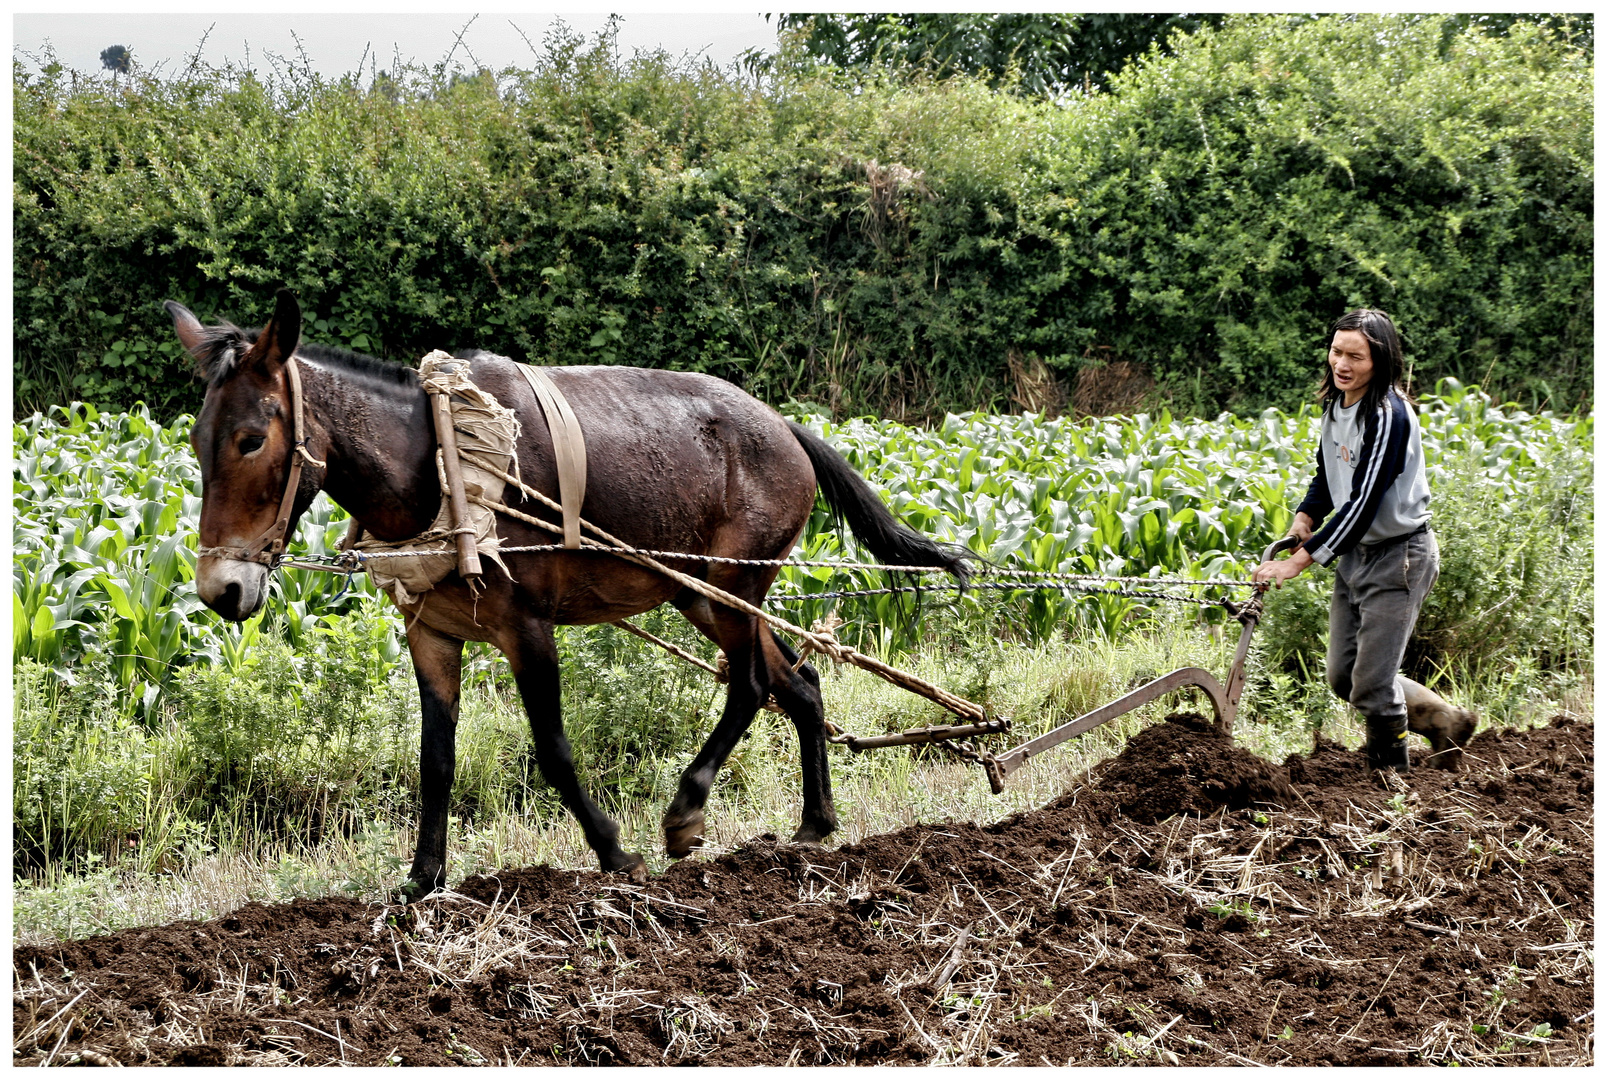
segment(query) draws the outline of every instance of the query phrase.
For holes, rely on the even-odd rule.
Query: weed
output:
[[[396,884],[405,861],[397,852],[399,844],[397,829],[388,822],[371,822],[354,837],[351,845],[352,859],[348,876],[339,886],[342,891],[365,897],[383,896]]]
[[[1208,911],[1219,919],[1227,919],[1237,916],[1253,922],[1259,921],[1254,909],[1247,899],[1237,902],[1219,901],[1207,907]]]

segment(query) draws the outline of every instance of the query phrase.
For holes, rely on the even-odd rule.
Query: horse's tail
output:
[[[846,521],[853,535],[879,560],[891,566],[940,566],[964,587],[970,576],[970,564],[978,557],[962,546],[936,541],[915,531],[897,520],[883,503],[875,491],[836,450],[808,429],[790,420],[788,426],[812,463],[819,488],[828,506],[839,522]]]

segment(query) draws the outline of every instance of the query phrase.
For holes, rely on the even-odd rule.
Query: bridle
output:
[[[304,422],[304,399],[297,364],[293,356],[285,362],[292,418],[294,442],[290,458],[289,474],[273,525],[260,536],[242,547],[208,547],[197,550],[197,557],[214,557],[261,564],[273,569],[284,557],[294,502],[299,490],[304,462],[318,468],[327,468],[327,462],[312,457],[306,446]]]

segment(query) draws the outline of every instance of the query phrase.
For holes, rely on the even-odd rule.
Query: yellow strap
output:
[[[518,364],[535,394],[545,416],[552,439],[559,479],[559,491],[563,522],[564,547],[572,549],[580,548],[580,513],[586,486],[586,457],[584,437],[572,408],[544,370],[525,364]]]

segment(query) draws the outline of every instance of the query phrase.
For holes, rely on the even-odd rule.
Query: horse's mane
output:
[[[312,343],[298,344],[297,353],[314,363],[382,381],[404,386],[419,386],[419,377],[416,369],[403,364],[359,353],[338,347]]]
[[[234,375],[242,357],[259,336],[262,328],[244,329],[226,321],[214,326],[201,327],[194,354],[200,374],[212,386]],[[418,386],[418,372],[412,367],[338,347],[302,341],[297,347],[297,354],[314,363],[346,373],[403,386]]]

